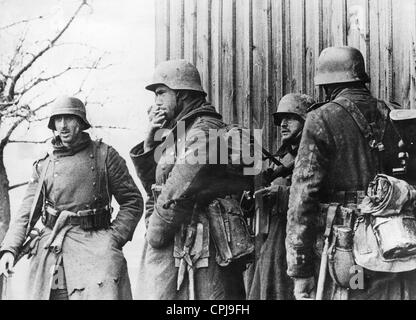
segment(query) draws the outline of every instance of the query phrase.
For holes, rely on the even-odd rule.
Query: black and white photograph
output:
[[[252,302],[303,300],[416,300],[416,0],[0,0],[0,300],[144,300],[163,301],[163,305],[153,305],[164,318],[255,317],[260,307]],[[210,302],[196,305],[193,300]]]

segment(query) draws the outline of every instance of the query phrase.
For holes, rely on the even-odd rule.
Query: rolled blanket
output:
[[[365,215],[370,215],[374,217],[386,217],[400,214],[402,210],[409,206],[413,207],[413,203],[416,199],[416,188],[404,181],[385,175],[379,174],[370,184],[367,191],[367,196],[360,205],[361,213]]]
[[[370,183],[366,197],[360,206],[361,212],[366,221],[370,223],[377,241],[383,259],[390,260],[405,258],[416,255],[416,219],[415,215],[416,195],[416,189],[405,181],[401,180],[385,175],[377,175],[374,181]]]

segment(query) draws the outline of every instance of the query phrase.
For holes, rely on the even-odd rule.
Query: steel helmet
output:
[[[310,96],[302,94],[296,93],[291,93],[284,96],[280,101],[277,110],[277,112],[273,114],[275,124],[280,126],[282,119],[285,115],[292,114],[299,116],[301,119],[306,120],[306,116],[308,108],[312,106],[316,102]]]
[[[173,90],[189,90],[201,92],[206,95],[206,94],[202,87],[200,74],[195,66],[185,60],[169,60],[159,64],[154,72],[152,84],[146,86],[146,89],[154,92],[157,86],[164,85],[168,87]]]
[[[56,130],[54,121],[54,117],[60,115],[74,115],[78,117],[82,120],[82,131],[92,127],[86,118],[86,111],[84,103],[80,100],[78,98],[66,96],[63,96],[57,99],[56,99],[53,105],[48,125],[48,128],[55,131]]]
[[[330,47],[323,50],[318,60],[317,73],[315,79],[315,85],[321,85],[339,83],[358,82],[356,81],[369,82],[371,81],[365,70],[365,65],[363,56],[358,49],[351,47],[343,46],[345,47]]]

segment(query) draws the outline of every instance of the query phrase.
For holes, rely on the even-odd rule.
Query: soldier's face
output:
[[[288,114],[290,115],[285,115],[282,119],[280,127],[282,142],[286,142],[289,141],[294,138],[302,131],[304,123],[297,116]]]
[[[166,120],[170,120],[174,119],[175,115],[175,111],[177,107],[177,96],[175,91],[167,87],[168,86],[161,85],[155,89],[155,101],[156,107],[160,110],[159,112],[164,114]]]
[[[54,118],[55,127],[58,134],[59,135],[64,146],[70,146],[79,140],[82,131],[81,128],[81,122],[76,116],[72,115],[59,115]]]

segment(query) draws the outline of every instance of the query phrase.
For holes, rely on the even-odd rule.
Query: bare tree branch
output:
[[[30,120],[31,124],[33,122],[39,122],[44,121],[49,119],[49,116],[47,116],[45,117],[33,119]]]
[[[16,61],[19,56],[21,56],[21,50],[25,41],[26,35],[28,30],[26,29],[24,33],[20,38],[18,43],[14,51],[13,57],[10,59],[8,73],[10,75],[12,75],[14,68],[16,64]],[[9,78],[13,80],[14,77],[12,76]],[[9,95],[9,99],[11,99],[14,97],[10,96]]]
[[[81,10],[83,6],[88,5],[87,1],[83,0],[82,2],[75,11],[73,15],[69,19],[65,25],[58,33],[50,42],[45,48],[40,51],[24,66],[21,69],[12,79],[8,94],[9,98],[13,97],[16,83],[20,78],[38,59],[45,53],[51,49],[54,45],[62,36],[69,27]]]
[[[97,125],[93,126],[92,127],[92,128],[97,129],[109,129],[126,130],[134,130],[131,128],[125,127],[113,126]]]
[[[53,100],[50,100],[42,104],[36,108],[31,110],[31,112],[33,115],[37,113],[40,110],[48,106],[53,103],[56,99],[51,99]]]
[[[11,191],[11,190],[19,188],[29,184],[29,181],[21,183],[20,183],[9,187],[9,191]]]
[[[46,139],[38,141],[30,140],[9,140],[8,143],[23,144],[44,144],[53,138],[54,137],[49,137]]]
[[[0,142],[0,152],[2,151],[9,141],[10,137],[13,132],[25,119],[26,118],[21,118],[18,120],[10,127],[5,136]]]
[[[39,16],[29,19],[25,19],[11,23],[11,24],[0,27],[0,31],[3,30],[14,27],[15,26],[21,24],[28,23],[35,20],[43,19],[45,17],[41,16]]]
[[[2,71],[0,69],[0,75],[6,79],[12,78],[12,76],[8,74],[6,74]]]
[[[10,140],[10,138],[15,129],[23,122],[26,120],[28,121],[30,116],[31,116],[35,115],[38,111],[46,107],[55,101],[55,99],[44,103],[39,106],[33,110],[29,109],[28,114],[24,116],[22,116],[17,120],[12,125],[7,132],[5,136],[0,142],[0,152],[1,152]]]

